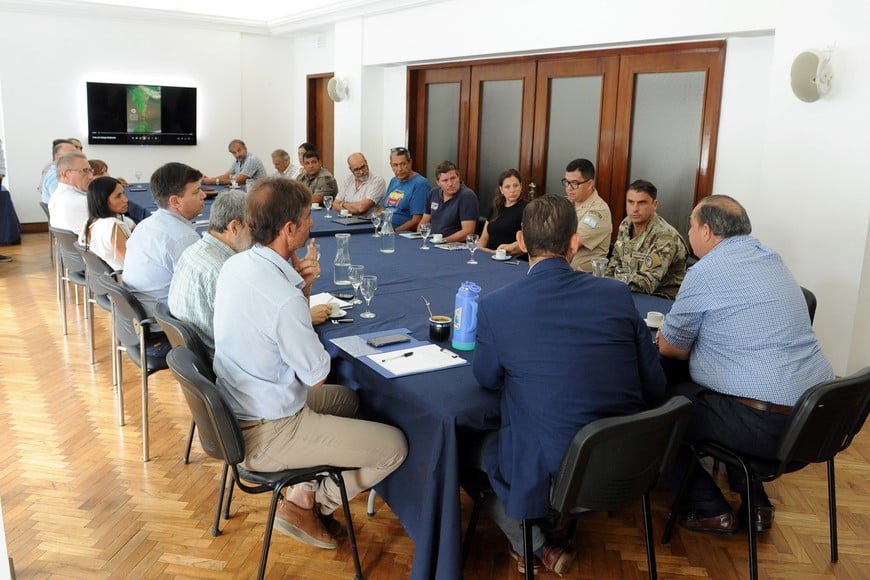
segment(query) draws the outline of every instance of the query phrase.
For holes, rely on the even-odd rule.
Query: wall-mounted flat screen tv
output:
[[[196,131],[197,89],[192,87],[178,87],[154,85],[87,82],[88,144],[139,145],[197,145]]]

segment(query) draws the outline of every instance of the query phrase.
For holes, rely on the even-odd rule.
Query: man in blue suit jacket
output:
[[[599,278],[572,269],[569,263],[580,245],[576,214],[570,200],[549,195],[531,201],[523,213],[522,229],[517,236],[520,247],[530,255],[529,275],[482,298],[479,310],[474,372],[482,387],[501,391],[501,427],[483,451],[481,459],[497,497],[486,509],[508,537],[517,558],[522,552],[521,520],[547,516],[550,482],[555,478],[565,449],[579,428],[596,419],[630,414],[652,407],[663,398],[666,380],[649,330],[637,312],[626,284],[611,279]],[[558,546],[548,544],[536,525],[532,545],[546,568],[561,574],[569,569],[573,556]]]

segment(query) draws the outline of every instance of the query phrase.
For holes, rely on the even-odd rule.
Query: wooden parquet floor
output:
[[[169,372],[151,375],[151,462],[142,463],[138,369],[124,359],[126,426],[119,428],[111,379],[108,315],[96,310],[97,363],[90,366],[83,310],[70,302],[68,336],[62,336],[52,267],[48,259],[47,234],[27,234],[21,246],[0,248],[15,261],[0,264],[0,491],[9,552],[19,578],[248,578],[256,576],[268,499],[236,493],[231,518],[222,524],[224,533],[215,539],[210,532],[219,474],[219,464],[205,456],[195,442],[190,465],[181,462],[190,415]],[[777,508],[775,526],[758,543],[762,578],[870,578],[870,435],[867,428],[837,462],[840,563],[830,564],[825,469],[817,464],[768,486]],[[646,566],[639,504],[636,509],[594,514],[580,520],[576,540],[578,558],[568,578],[645,578]],[[714,538],[678,530],[669,546],[655,545],[661,578],[747,578],[748,574],[746,537]],[[365,497],[351,502],[364,570],[369,580],[408,578],[415,547],[388,506],[379,500],[375,517],[365,515]],[[278,534],[274,536],[267,574],[269,578],[353,578],[353,568],[347,543],[335,551],[313,549]],[[519,578],[500,533],[490,522],[481,521],[465,576],[474,579]],[[653,495],[654,527],[660,536],[671,495],[661,487]],[[471,503],[463,496],[466,518]]]

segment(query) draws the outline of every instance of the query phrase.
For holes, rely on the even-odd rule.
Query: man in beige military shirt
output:
[[[591,272],[591,259],[599,257],[607,257],[612,229],[611,215],[609,207],[599,196],[595,187],[595,167],[588,159],[575,159],[567,165],[564,177],[561,182],[565,189],[566,197],[573,202],[578,219],[578,229],[581,245],[571,263],[573,269]]]
[[[632,291],[650,294],[674,300],[686,273],[687,247],[680,234],[657,213],[657,188],[648,180],[637,180],[630,184],[626,196],[626,217],[620,224],[612,256],[607,268],[606,275],[613,276],[616,267],[621,265],[629,271],[628,285]]]

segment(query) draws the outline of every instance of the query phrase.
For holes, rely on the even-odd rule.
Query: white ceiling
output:
[[[339,20],[392,11],[413,6],[436,3],[442,0],[0,0],[0,9],[52,14],[65,13],[80,15],[98,15],[104,18],[122,18],[127,19],[193,21],[212,26],[231,27],[250,32],[277,34],[321,28]]]

